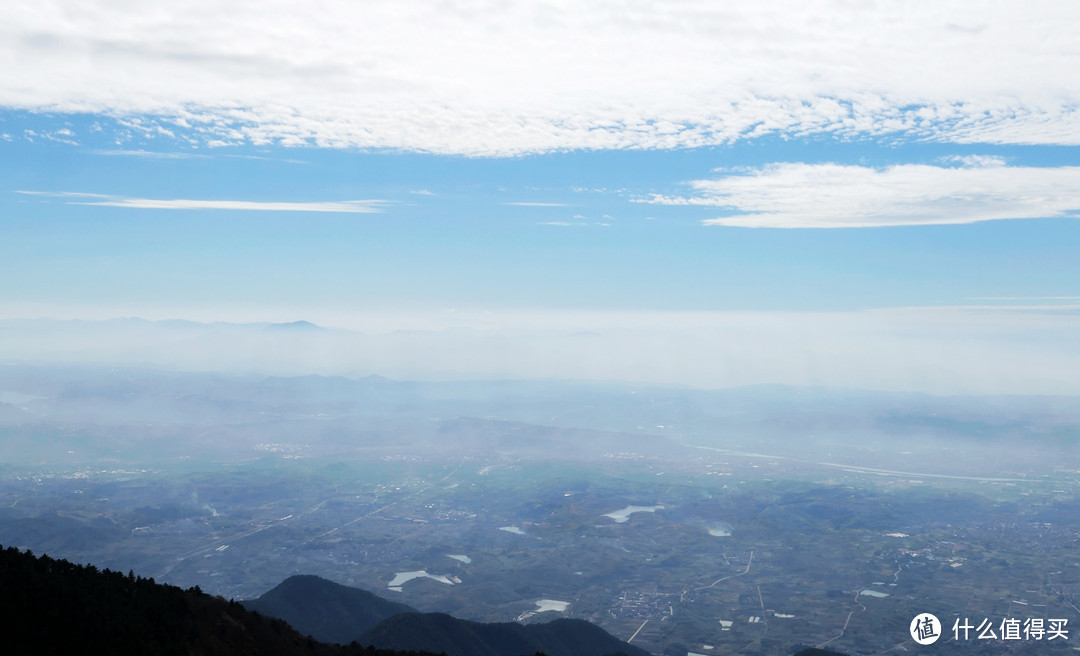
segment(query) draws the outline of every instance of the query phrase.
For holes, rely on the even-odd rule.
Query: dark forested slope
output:
[[[0,550],[0,629],[5,654],[35,654],[198,655],[209,656],[245,654],[272,656],[315,655],[393,656],[393,652],[352,646],[325,645],[298,633],[285,622],[248,611],[239,604],[204,594],[196,588],[187,590],[157,583],[152,579],[79,565],[10,548]]]

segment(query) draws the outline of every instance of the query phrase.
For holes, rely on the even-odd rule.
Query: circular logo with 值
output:
[[[914,618],[911,623],[909,629],[911,637],[920,645],[927,645],[935,643],[939,638],[941,634],[941,624],[937,617],[929,613],[922,613]]]

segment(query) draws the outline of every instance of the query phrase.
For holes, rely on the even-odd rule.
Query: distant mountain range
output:
[[[392,447],[458,455],[472,451],[581,461],[625,452],[682,460],[703,448],[745,449],[749,441],[760,451],[821,462],[824,444],[834,443],[842,454],[858,443],[860,466],[892,469],[897,463],[893,457],[871,458],[876,448],[891,451],[900,440],[939,447],[963,443],[975,447],[1023,445],[1004,458],[989,458],[989,467],[974,467],[987,475],[1001,475],[999,460],[1020,464],[1046,450],[1056,459],[1064,449],[1080,448],[1080,408],[1073,397],[933,397],[929,395],[765,386],[724,390],[699,390],[618,384],[513,381],[403,382],[375,376],[363,377],[233,375],[91,365],[0,364],[0,444],[9,465],[21,462],[67,464],[113,460],[148,462],[183,458],[244,459],[267,454],[258,447],[270,443],[304,445],[303,457],[338,456],[345,452]],[[908,466],[930,473],[956,473],[953,461],[926,457]],[[1046,457],[1029,471],[1045,471]]]
[[[301,320],[287,323],[270,323],[264,325],[263,330],[278,331],[322,331],[326,329],[308,321]]]
[[[921,390],[938,394],[1065,394],[1049,404],[1069,410],[1080,390],[1070,378],[1039,373],[1041,360],[1011,344],[1016,376],[977,376],[976,372],[1005,356],[992,348],[977,351],[980,356],[922,352],[918,338],[896,342],[882,334],[879,347],[900,346],[900,350],[873,348],[850,349],[840,342],[819,352],[810,345],[824,335],[798,337],[794,317],[783,356],[773,333],[738,332],[740,340],[722,326],[698,326],[696,320],[649,321],[647,325],[634,325],[627,316],[605,327],[583,330],[577,319],[562,328],[521,317],[452,318],[453,314],[409,319],[394,312],[362,318],[363,329],[316,325],[310,321],[233,323],[221,321],[203,322],[179,319],[154,321],[131,317],[100,320],[0,319],[0,362],[29,365],[85,365],[152,368],[176,371],[300,376],[313,374],[359,378],[375,373],[398,380],[457,381],[631,381],[643,400],[634,419],[662,407],[675,395],[681,424],[693,416],[722,417],[744,396],[805,408],[825,400],[825,416],[849,414],[844,407],[853,402],[873,411],[971,406],[963,398],[953,397],[947,403],[903,390]],[[724,394],[722,407],[714,408],[708,390],[745,388],[744,393]],[[1031,404],[1008,398],[1007,404],[1026,412]],[[948,360],[955,376],[937,375]],[[895,390],[889,394],[868,394],[857,389]],[[699,388],[700,394],[681,395],[688,385]],[[1037,399],[1033,405],[1045,408],[1048,399]],[[1054,338],[1068,344],[1068,331]]]

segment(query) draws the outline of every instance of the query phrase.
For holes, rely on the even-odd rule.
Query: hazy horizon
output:
[[[1073,374],[1080,366],[1080,349],[1070,337],[1080,329],[1078,317],[947,308],[914,308],[865,312],[741,313],[493,313],[372,317],[349,328],[285,322],[204,322],[135,319],[90,320],[0,319],[0,361],[144,365],[191,371],[285,375],[384,376],[401,380],[513,380],[616,381],[712,389],[769,384],[964,395],[1011,394],[1080,395],[1080,383]]]

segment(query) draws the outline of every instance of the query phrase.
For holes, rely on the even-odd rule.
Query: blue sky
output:
[[[263,11],[260,4],[115,7],[105,2],[63,8],[15,2],[0,16],[0,277],[0,318],[106,318],[116,316],[236,321],[297,320],[366,331],[478,329],[509,339],[524,327],[597,331],[656,322],[645,342],[680,339],[687,314],[713,317],[698,346],[732,340],[731,317],[752,316],[778,328],[794,353],[832,352],[832,343],[869,343],[888,332],[895,353],[879,377],[770,374],[718,377],[679,375],[679,367],[591,370],[587,375],[707,385],[777,382],[877,385],[899,371],[916,338],[945,349],[971,335],[997,367],[973,366],[979,351],[941,369],[948,385],[897,384],[946,391],[978,390],[990,374],[992,391],[1080,392],[1069,369],[1080,361],[1077,345],[1059,337],[1080,328],[1080,54],[1074,41],[1080,13],[1071,3],[941,8],[927,2],[872,8],[825,2],[794,11],[781,2],[750,10],[681,3],[521,3],[511,7],[474,3],[329,6],[316,13],[301,4]],[[771,371],[768,343],[753,342],[743,370]],[[536,375],[507,366],[461,375]]]

